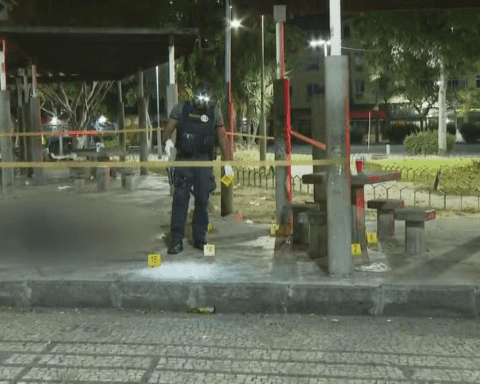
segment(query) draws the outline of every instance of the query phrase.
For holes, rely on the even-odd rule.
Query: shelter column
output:
[[[169,39],[169,54],[168,69],[168,85],[166,91],[166,105],[167,119],[171,112],[174,107],[178,102],[178,95],[177,88],[175,82],[175,58],[174,41],[174,37],[172,34]],[[173,185],[170,185],[170,195],[173,195],[174,189]],[[176,143],[176,135],[173,135],[171,139],[174,144]],[[174,160],[172,157],[170,160]]]
[[[147,108],[146,101],[144,96],[143,75],[143,71],[138,71],[138,110],[139,128],[144,130],[140,132],[140,162],[144,162],[148,161],[148,155],[149,153],[147,135]],[[148,175],[148,167],[140,167],[140,175]]]
[[[326,125],[327,131],[326,143],[327,147],[327,158],[347,161],[339,165],[331,165],[327,172],[327,220],[329,237],[328,246],[329,274],[333,277],[346,277],[352,272],[351,248],[351,225],[350,188],[349,129],[348,69],[348,56],[341,56],[341,23],[340,0],[330,0],[331,56],[325,58]]]
[[[233,124],[233,115],[234,111],[231,92],[231,19],[232,13],[231,11],[230,0],[226,0],[225,3],[226,8],[225,47],[225,87],[227,106],[227,111],[226,115],[227,121],[226,131],[233,134],[234,129]],[[233,184],[227,187],[221,182],[221,215],[224,216],[231,214],[233,211]],[[233,160],[234,142],[233,135],[228,138],[228,143],[230,146],[230,150],[232,154],[232,159],[227,159],[222,157],[222,160]],[[222,167],[221,178],[225,175]]]
[[[40,133],[41,131],[40,104],[39,100],[37,96],[37,82],[36,65],[32,65],[31,69],[32,73],[32,96],[30,99],[30,112],[31,120],[30,131]],[[32,161],[37,162],[43,162],[43,153],[42,140],[40,135],[30,137],[32,156]],[[43,184],[43,168],[33,168],[33,184],[37,186]]]
[[[5,40],[3,40],[3,49],[0,54],[0,65],[1,71],[0,78],[0,132],[9,134],[13,133],[10,114],[10,95],[7,90],[5,67]],[[14,193],[14,168],[2,168],[2,185],[3,197],[12,197]],[[13,152],[13,136],[2,136],[0,140],[1,158],[3,164],[7,162],[11,163],[14,161]]]
[[[121,151],[120,160],[125,162],[126,156],[126,144],[125,121],[125,116],[124,105],[122,95],[122,85],[121,80],[117,82],[118,89],[118,93],[119,101],[117,109],[118,117],[117,116],[118,121],[119,131],[121,131],[120,136],[120,143]]]

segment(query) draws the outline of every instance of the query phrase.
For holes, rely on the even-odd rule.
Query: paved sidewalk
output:
[[[84,192],[75,192],[67,171],[48,171],[45,186],[33,187],[19,177],[15,200],[0,200],[2,212],[0,251],[0,305],[62,307],[100,307],[152,309],[185,312],[188,308],[203,305],[216,306],[218,313],[305,313],[384,316],[425,316],[478,318],[480,314],[480,219],[456,218],[439,219],[426,223],[426,237],[428,252],[415,257],[406,257],[403,250],[404,226],[398,221],[395,239],[370,252],[370,260],[354,259],[355,267],[380,262],[391,268],[386,272],[356,272],[346,279],[330,278],[325,270],[326,259],[310,259],[304,249],[295,248],[283,240],[270,237],[270,228],[266,225],[235,222],[234,215],[223,218],[212,213],[211,220],[218,232],[208,238],[216,247],[216,255],[208,258],[185,241],[184,252],[178,255],[167,255],[165,234],[169,231],[171,198],[166,178],[155,176],[135,177],[136,190],[132,192],[122,190],[119,179],[112,181],[110,192],[98,192],[93,181],[87,182]],[[161,253],[162,265],[156,269],[147,267],[148,253]],[[370,230],[375,230],[376,222],[366,222]]]
[[[0,330],[0,384],[112,383],[141,384],[392,384],[460,383],[477,384],[480,380],[480,325],[473,320],[337,317],[302,315],[222,315],[206,316],[148,311],[37,309],[32,312],[1,311],[2,326]]]

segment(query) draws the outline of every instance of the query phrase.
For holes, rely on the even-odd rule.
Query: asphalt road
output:
[[[34,383],[39,384],[62,383],[167,383],[171,384],[204,383],[303,383],[382,384],[417,383],[480,383],[480,324],[475,321],[464,321],[427,319],[327,317],[308,315],[261,316],[257,315],[196,315],[138,311],[134,312],[105,310],[37,310],[25,312],[5,309],[0,312],[0,384]]]

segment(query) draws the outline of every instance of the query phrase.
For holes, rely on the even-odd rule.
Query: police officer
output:
[[[206,82],[202,82],[196,88],[192,100],[184,103],[180,102],[172,109],[164,133],[165,151],[170,158],[170,152],[175,146],[177,153],[176,161],[213,161],[215,156],[215,141],[217,141],[225,159],[232,160],[232,151],[229,145],[220,109],[214,105],[210,85]],[[193,233],[194,247],[203,250],[206,240],[206,235],[208,224],[208,210],[210,193],[214,191],[216,186],[213,167],[177,167],[173,174],[174,190],[172,208],[170,242],[167,254],[177,254],[183,250],[183,240],[191,192],[195,200],[195,206],[192,225]],[[233,168],[226,164],[224,171],[226,175],[233,176]],[[176,129],[176,140],[174,145],[171,139],[172,135]]]

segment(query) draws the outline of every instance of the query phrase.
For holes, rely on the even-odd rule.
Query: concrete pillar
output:
[[[285,123],[286,113],[284,107],[284,94],[285,88],[283,79],[274,80],[274,108],[275,124],[274,128],[275,146],[275,160],[285,161],[286,157]],[[286,208],[288,203],[287,192],[287,167],[283,166],[275,166],[276,192],[276,221],[278,225],[288,225],[288,215],[285,208]]]
[[[311,130],[312,138],[323,143],[326,143],[325,108],[325,99],[324,95],[315,95],[311,101]],[[320,226],[316,225],[310,227],[310,248],[312,251],[318,247],[317,254],[323,255],[327,255],[328,233],[327,226]],[[314,201],[320,205],[320,210],[327,211],[327,201],[326,184],[321,184],[319,185],[314,185]],[[312,146],[312,156],[313,160],[319,160],[326,159],[328,152]],[[325,172],[328,170],[329,166],[313,166],[313,172]]]
[[[145,130],[140,133],[140,162],[144,162],[148,161],[149,150],[148,145],[147,122],[147,106],[146,101],[144,96],[143,77],[143,72],[139,70],[138,77],[138,108],[139,128]],[[148,167],[140,167],[140,175],[148,175]]]
[[[10,115],[10,96],[8,91],[0,91],[0,133],[13,133]],[[2,190],[4,198],[14,196],[14,168],[2,168],[1,172],[2,174]],[[9,137],[1,137],[0,140],[1,158],[2,162],[14,162],[13,145],[13,136]]]
[[[329,239],[328,244],[329,274],[333,277],[346,277],[352,272],[351,245],[352,235],[351,231],[352,215],[350,205],[350,183],[347,171],[349,160],[347,159],[347,164],[330,166],[327,172],[327,218]],[[327,158],[342,160],[347,158],[346,133],[348,124],[348,56],[331,56],[325,58],[326,120],[326,132]]]
[[[325,109],[325,95],[315,95],[311,101],[311,130],[312,138],[322,143],[326,143]],[[314,185],[314,201],[321,205],[321,210],[326,209],[326,186],[322,184],[320,185]],[[327,151],[312,146],[312,160],[323,160],[327,158]],[[313,173],[326,171],[330,167],[318,165],[319,166],[313,166]]]

